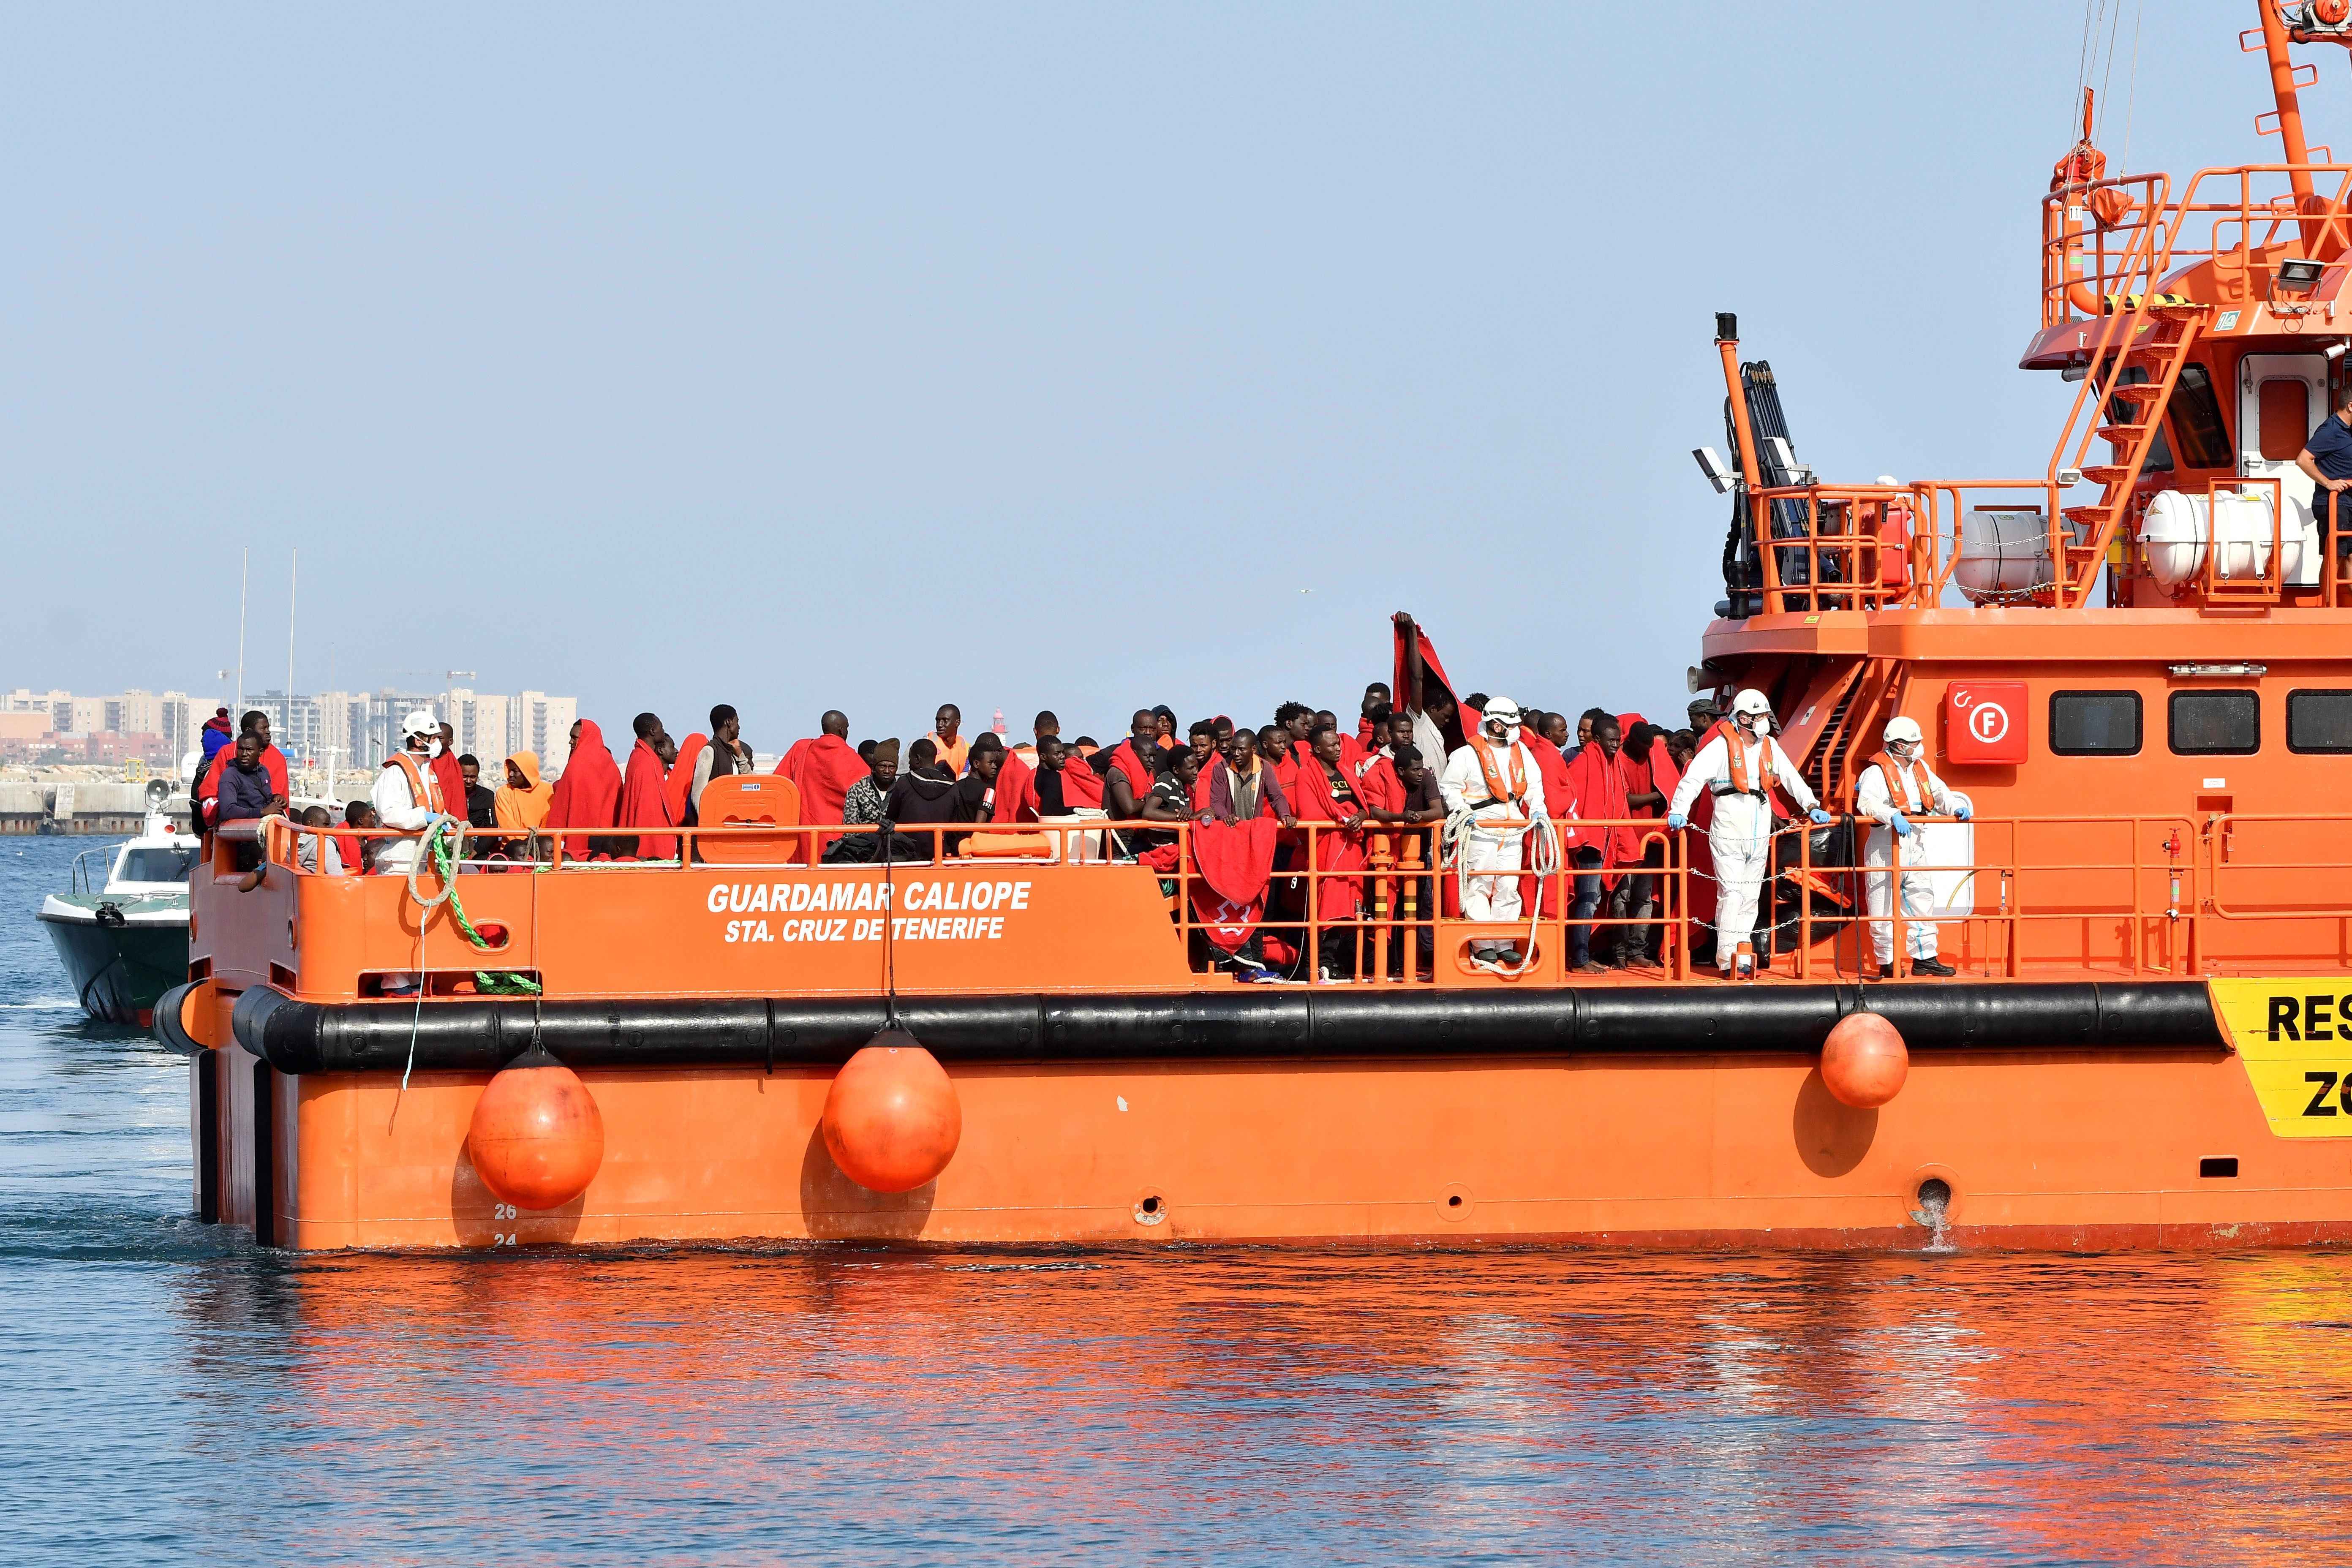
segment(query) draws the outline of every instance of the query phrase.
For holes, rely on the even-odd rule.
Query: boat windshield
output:
[[[135,847],[126,850],[113,879],[122,882],[172,883],[187,881],[196,855],[194,848],[166,847]]]

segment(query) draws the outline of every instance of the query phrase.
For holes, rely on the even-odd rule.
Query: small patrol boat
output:
[[[1282,876],[1307,886],[1285,919],[1299,951],[1350,950],[1335,973],[1250,984],[1214,957],[1271,912],[1230,836],[1273,827],[1192,822],[876,829],[801,822],[789,779],[714,780],[698,824],[646,841],[562,836],[493,856],[458,824],[436,827],[417,876],[323,875],[284,820],[225,826],[195,867],[188,981],[157,1005],[157,1032],[189,1049],[197,1211],[292,1247],[470,1247],[775,1238],[1012,1243],[1313,1240],[1885,1247],[2284,1245],[2351,1241],[2352,814],[2334,808],[2352,746],[2352,580],[2297,455],[2346,394],[2352,311],[2352,171],[2305,146],[2294,48],[2352,46],[2352,0],[2259,1],[2259,33],[2284,157],[2194,174],[2108,175],[2088,122],[2042,198],[2040,316],[2023,367],[2074,383],[2074,407],[2040,473],[2014,479],[1826,484],[1799,461],[1769,364],[1741,360],[1736,319],[1717,318],[1729,457],[1700,456],[1732,510],[1718,603],[1691,685],[1738,709],[1760,692],[1828,826],[1781,802],[1752,928],[1731,933],[1751,973],[1718,979],[1708,836],[1655,817],[1575,825],[1629,831],[1662,898],[1656,964],[1597,974],[1572,963],[1576,867],[1553,854],[1474,873],[1440,835],[1386,828],[1327,857],[1338,823],[1301,822]],[[1890,850],[1853,812],[1874,753],[1901,735],[1974,809],[1930,810]],[[1475,875],[1527,881],[1520,920],[1465,920],[1436,890]],[[1398,627],[1398,697],[1443,674],[1418,629]],[[1873,950],[1916,955],[1928,925],[1940,959],[1896,979]]]
[[[190,922],[190,875],[202,849],[199,837],[177,831],[163,806],[171,790],[167,781],[157,779],[148,785],[145,818],[140,835],[118,846],[94,847],[75,858],[68,889],[46,896],[36,915],[54,944],[79,1004],[91,1019],[150,1027],[158,997],[186,977]]]

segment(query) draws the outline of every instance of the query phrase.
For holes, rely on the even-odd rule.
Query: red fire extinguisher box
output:
[[[1954,763],[2015,763],[2026,761],[2029,721],[2027,686],[2020,681],[1958,681],[1948,684],[1945,702],[1946,757]]]

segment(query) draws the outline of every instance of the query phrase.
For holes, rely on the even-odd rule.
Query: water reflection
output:
[[[1498,1253],[1391,1256],[1265,1251],[950,1256],[793,1249],[763,1253],[333,1258],[188,1271],[176,1296],[176,1335],[196,1387],[209,1448],[309,1475],[316,1502],[281,1540],[308,1557],[337,1557],[395,1538],[425,1555],[524,1510],[536,1546],[562,1558],[625,1558],[640,1525],[698,1559],[763,1556],[783,1531],[834,1556],[947,1550],[976,1561],[1024,1560],[1045,1552],[1306,1553],[1307,1537],[1349,1544],[1312,1554],[1390,1561],[1488,1551],[1637,1560],[1853,1553],[1870,1561],[1950,1552],[1995,1560],[2310,1561],[2315,1542],[2342,1538],[2352,1373],[2332,1365],[2352,1310],[2346,1259],[2331,1257],[1915,1259]]]

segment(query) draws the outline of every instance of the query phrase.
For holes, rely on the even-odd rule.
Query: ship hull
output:
[[[786,1003],[667,1005],[677,1030],[700,1032],[710,1059],[683,1062],[652,1019],[604,1005],[598,1049],[578,1011],[541,1008],[541,1035],[580,1071],[604,1119],[605,1156],[585,1194],[560,1210],[514,1213],[485,1189],[466,1153],[467,1126],[492,1065],[530,1044],[529,1004],[425,1008],[314,1005],[252,991],[224,1022],[233,1038],[195,1059],[195,1107],[212,1118],[217,1210],[281,1246],[352,1247],[829,1240],[974,1244],[1334,1243],[1391,1246],[1577,1244],[1690,1247],[2235,1247],[2352,1241],[2352,1164],[2340,1140],[2280,1137],[2209,1009],[2199,1018],[2154,987],[2102,987],[2111,1003],[2037,1040],[1954,1026],[1958,1043],[1916,1042],[1909,1080],[1885,1108],[1857,1111],[1830,1096],[1814,1057],[1748,1028],[1739,995],[1715,993],[1715,1048],[1658,1020],[1591,1048],[1544,1014],[1458,1012],[1451,1027],[1399,1025],[1376,1052],[1328,1018],[1280,1049],[1235,1050],[1196,1018],[1194,1046],[1169,1050],[1165,1024],[1112,998],[1076,1002],[1108,1022],[1055,1040],[1053,999],[989,999],[1034,1011],[1042,1032],[1025,1043],[932,1020],[962,1111],[962,1142],[938,1180],[904,1195],[867,1193],[835,1167],[817,1128],[835,1068],[866,1021],[760,1031],[729,1007],[792,1012]],[[404,1092],[400,1060],[376,1061],[397,1010],[416,1035],[419,1064]],[[497,1037],[490,1064],[442,1066],[488,1028]],[[1821,1000],[1800,993],[1775,1005],[1801,1013]]]

